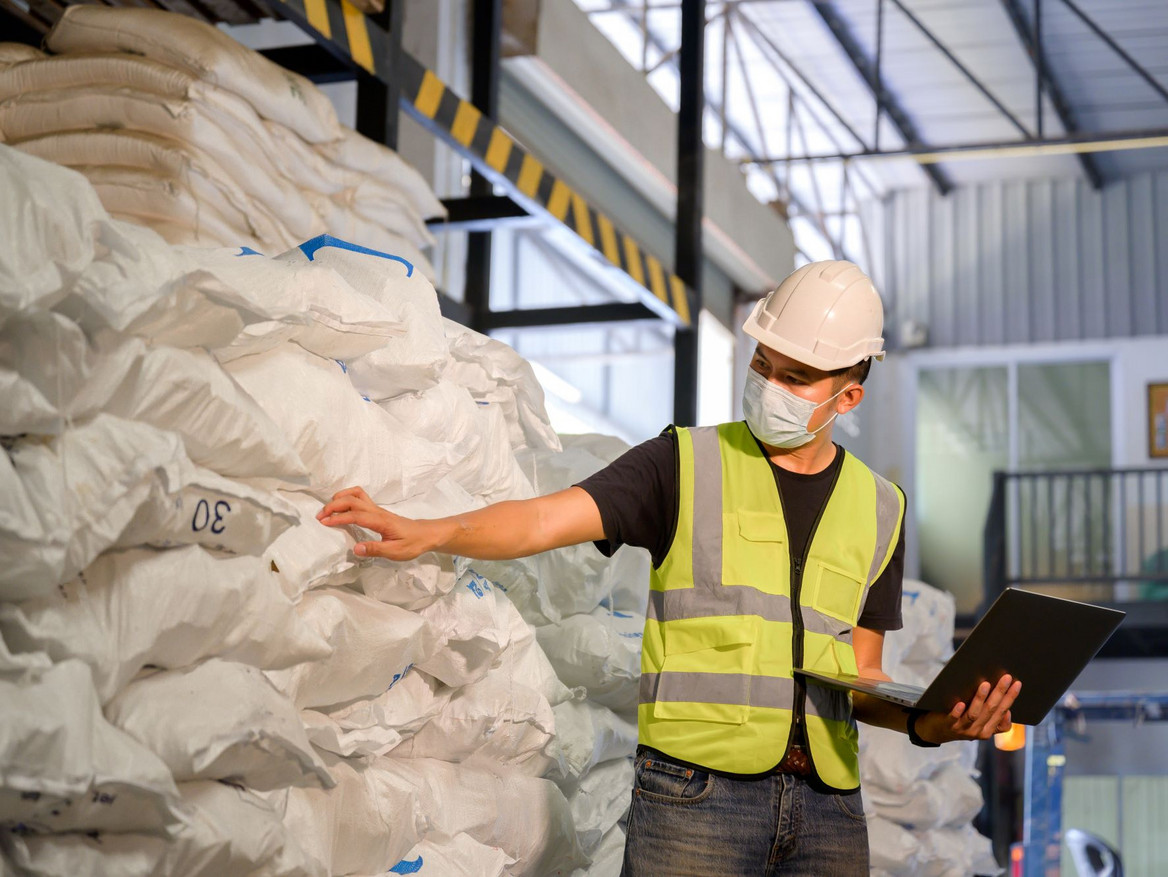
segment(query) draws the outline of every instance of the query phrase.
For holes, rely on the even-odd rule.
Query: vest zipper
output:
[[[791,597],[793,632],[792,650],[793,668],[802,668],[804,652],[804,627],[800,601],[803,573],[820,522],[832,497],[845,461],[841,459],[832,478],[826,499],[817,513],[803,549],[802,557],[795,557],[791,551]],[[790,750],[797,728],[805,727],[806,682],[803,677],[792,673],[794,688],[793,720],[784,755]],[[804,731],[803,737],[813,773],[818,776],[814,763],[809,739]],[[783,512],[785,527],[787,517],[781,490],[779,490],[779,501]],[[843,449],[839,448],[837,453],[846,454]],[[788,543],[790,546],[790,531],[788,526]]]

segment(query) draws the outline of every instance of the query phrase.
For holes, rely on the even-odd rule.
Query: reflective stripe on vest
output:
[[[770,466],[743,422],[713,428],[677,429],[680,468],[678,522],[671,550],[652,575],[642,657],[639,717],[640,741],[679,758],[729,772],[749,774],[767,771],[782,759],[790,734],[797,687],[791,672],[796,627],[792,614],[792,562],[782,507]],[[856,670],[850,635],[871,586],[890,561],[904,513],[900,491],[847,454],[806,556],[798,612],[803,632],[804,666],[810,669]],[[858,786],[857,738],[848,694],[809,685],[804,707],[809,748],[820,779],[833,787],[846,789]]]

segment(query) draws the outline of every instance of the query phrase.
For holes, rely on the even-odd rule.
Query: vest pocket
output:
[[[723,516],[723,555],[722,584],[727,585],[749,585],[765,593],[785,595],[790,592],[789,569],[789,554],[784,519],[778,514],[741,509]]]
[[[814,577],[813,588],[806,602],[816,611],[840,620],[854,626],[858,617],[865,584],[864,580],[856,578],[854,574],[819,561]]]
[[[759,618],[727,617],[680,619],[665,624],[663,641],[664,655],[653,714],[655,719],[713,722],[728,724],[744,724],[749,716],[754,652],[759,629]]]

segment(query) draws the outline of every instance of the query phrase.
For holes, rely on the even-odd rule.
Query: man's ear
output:
[[[838,414],[845,414],[857,406],[861,401],[864,395],[864,391],[863,386],[857,383],[854,383],[845,389],[837,398],[837,405],[836,410]]]

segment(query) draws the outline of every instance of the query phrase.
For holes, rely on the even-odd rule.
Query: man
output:
[[[377,508],[359,488],[339,492],[318,516],[326,525],[356,524],[381,534],[381,541],[359,544],[356,553],[405,561],[432,549],[485,560],[512,558],[590,540],[608,555],[623,543],[647,547],[654,557],[643,649],[635,784],[622,874],[626,876],[868,875],[867,835],[860,796],[856,720],[905,732],[918,746],[985,738],[1006,729],[1020,684],[1006,676],[946,714],[911,711],[877,699],[807,683],[792,668],[855,671],[882,678],[881,660],[884,631],[900,627],[904,494],[831,441],[834,419],[859,405],[872,358],[883,359],[883,310],[872,281],[850,262],[830,261],[804,265],[756,305],[743,330],[757,341],[743,397],[744,422],[694,429],[674,428],[635,448],[584,482],[558,493],[431,521],[406,520]]]

